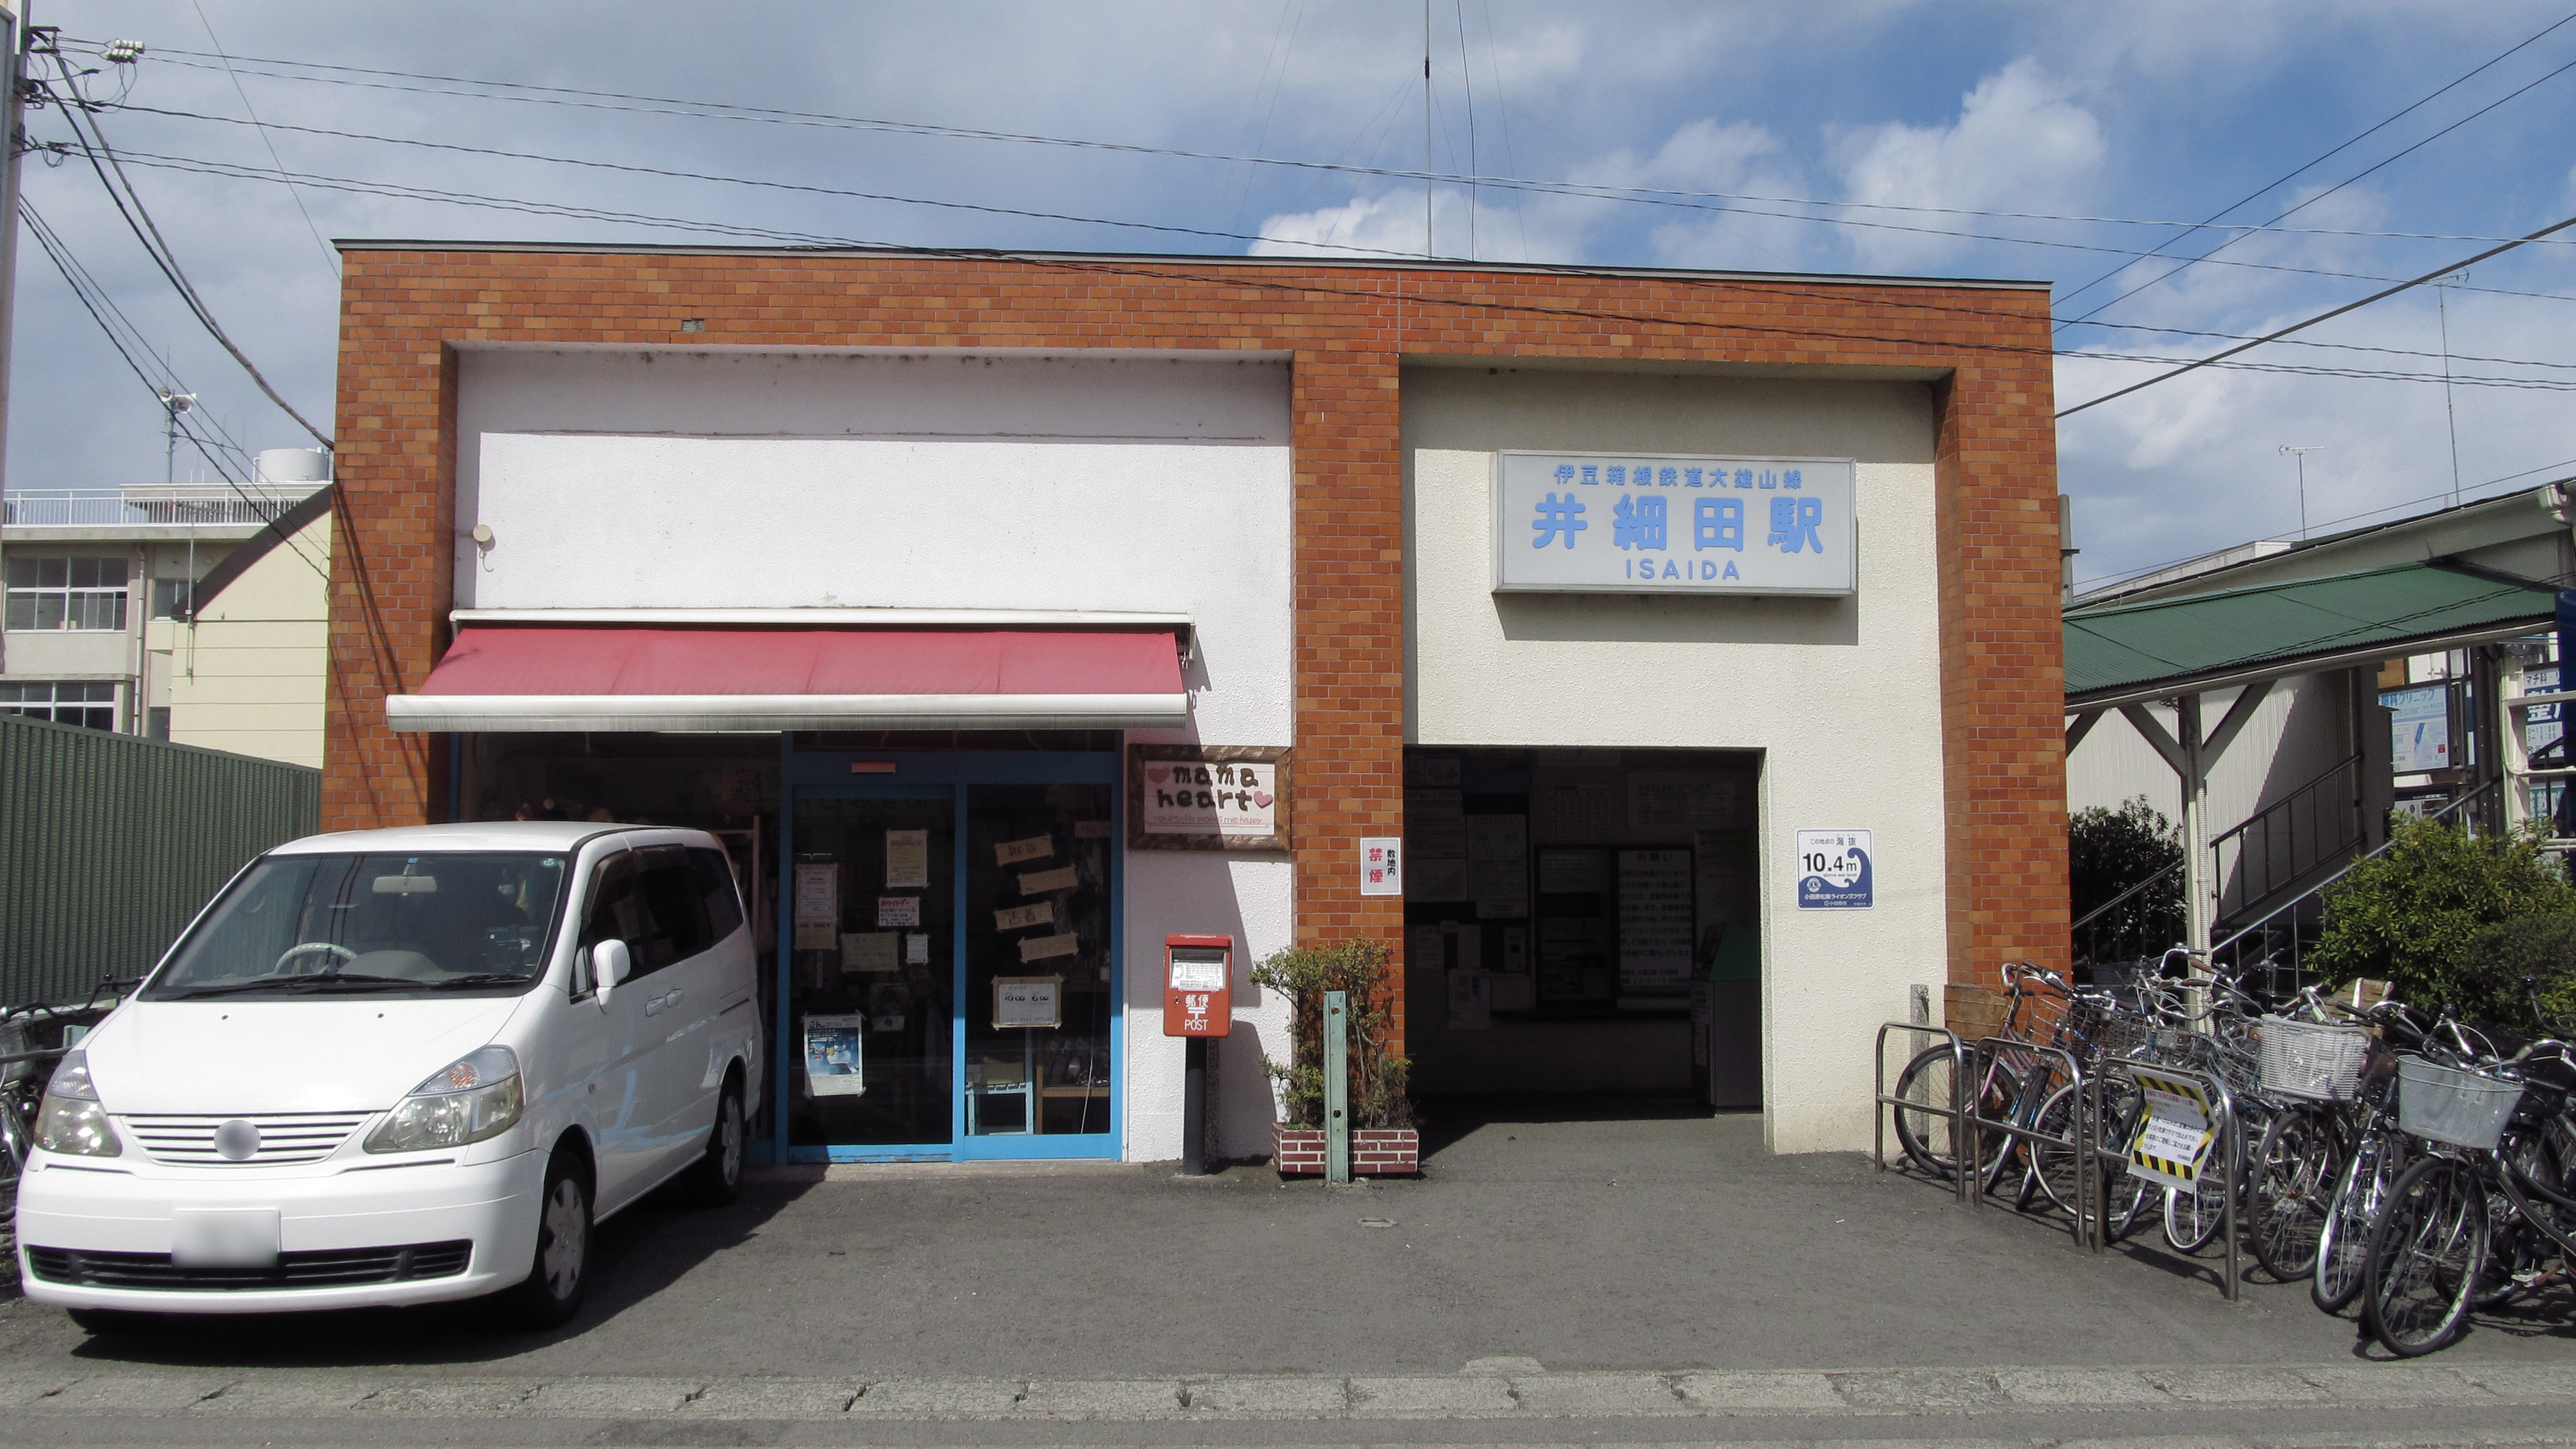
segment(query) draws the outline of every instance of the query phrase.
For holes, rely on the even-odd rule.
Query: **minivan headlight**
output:
[[[121,1145],[99,1101],[86,1062],[85,1050],[73,1049],[60,1060],[42,1098],[37,1125],[37,1143],[43,1150],[69,1155],[112,1157],[121,1155]]]
[[[516,1056],[506,1047],[492,1044],[463,1057],[419,1084],[366,1139],[363,1149],[370,1153],[391,1153],[457,1147],[488,1139],[508,1130],[522,1115],[524,1099]]]

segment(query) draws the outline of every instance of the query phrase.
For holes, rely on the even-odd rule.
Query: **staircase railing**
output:
[[[2322,894],[2363,862],[2383,856],[2396,842],[2393,836],[2254,920],[2213,943],[2210,954],[2213,963],[2230,967],[2261,963],[2264,969],[2264,988],[2275,996],[2305,983],[2305,953],[2312,948],[2323,923]],[[2501,782],[2492,778],[2450,802],[2427,819],[2437,823],[2447,822],[2483,801]]]
[[[2218,921],[2264,909],[2284,892],[2294,890],[2323,867],[2348,858],[2364,838],[2360,789],[2362,757],[2357,753],[2333,765],[2210,842],[2212,879],[2219,883]]]

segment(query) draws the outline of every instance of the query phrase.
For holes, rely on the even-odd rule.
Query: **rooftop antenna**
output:
[[[155,390],[165,410],[165,487],[175,486],[175,449],[180,417],[192,410],[198,400],[195,394],[179,392],[172,388],[164,387]]]
[[[2298,488],[2300,519],[2300,539],[2305,540],[2308,535],[2308,521],[2305,503],[2304,478],[2304,460],[2308,453],[2324,450],[2325,445],[2283,445],[2278,449],[2281,454],[2294,456],[2298,466]]]
[[[1425,186],[1425,259],[1434,257],[1433,227],[1433,110],[1431,48],[1431,0],[1424,0],[1423,10],[1425,154],[1424,168]]]

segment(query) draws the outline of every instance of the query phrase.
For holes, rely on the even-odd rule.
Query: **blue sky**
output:
[[[338,284],[323,237],[723,241],[726,232],[614,219],[635,216],[868,242],[1166,252],[1424,251],[1423,183],[1404,177],[742,117],[732,106],[1406,172],[1424,170],[1423,7],[1349,0],[1246,0],[1242,4],[351,4],[237,0],[38,4],[37,22],[63,26],[103,131],[209,307],[301,412],[328,426]],[[1800,4],[1432,2],[1432,172],[1540,182],[1548,190],[1435,185],[1431,250],[1492,260],[2025,278],[2059,283],[2061,407],[2190,358],[2576,214],[2576,68],[2576,2],[2382,3],[2364,0],[2167,0],[2118,6],[1859,0]],[[2301,527],[2290,444],[2306,445],[2312,529],[2438,505],[2457,481],[2468,496],[2575,474],[2576,242],[2543,242],[2480,265],[2456,288],[2415,290],[2244,358],[2257,370],[2207,370],[2070,417],[2060,430],[2063,487],[2076,497],[2081,577],[2102,577]],[[161,476],[161,412],[38,249],[23,247],[8,477],[12,488],[94,487]],[[214,422],[249,449],[307,441],[194,327],[76,153],[28,158],[25,194]],[[763,188],[354,139],[327,131],[783,183]],[[604,213],[573,218],[377,194],[387,183]],[[508,83],[679,100],[681,107],[508,89]],[[141,40],[143,60],[115,66],[91,42]],[[49,108],[29,120],[40,143],[71,137]],[[2274,230],[2186,231],[2240,200],[2226,221]],[[505,85],[365,76],[366,68]]]

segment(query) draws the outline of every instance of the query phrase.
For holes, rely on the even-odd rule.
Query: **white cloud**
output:
[[[1831,132],[1829,150],[1849,200],[1883,206],[1940,207],[2048,212],[2068,209],[2092,189],[2108,150],[2098,121],[2031,57],[2023,57],[1985,78],[1964,97],[1960,116],[1952,125],[1920,127],[1899,122]],[[1862,266],[1888,270],[1929,268],[1968,249],[1965,240],[1894,230],[1854,229],[1850,243]],[[1849,213],[1855,220],[1948,228],[1961,219],[1857,209]]]
[[[1345,205],[1271,217],[1260,223],[1260,237],[1246,249],[1254,256],[1326,255],[1368,258],[1421,257],[1429,253],[1425,238],[1437,236],[1439,213],[1448,212],[1453,235],[1465,235],[1465,202],[1453,197],[1437,196],[1428,216],[1420,194],[1386,193],[1355,199]]]
[[[2300,519],[2296,464],[2278,451],[2285,444],[2321,446],[2307,458],[2307,517],[2312,531],[2325,532],[2442,507],[2453,485],[2452,428],[2457,421],[2459,482],[2466,496],[2531,487],[2576,469],[2576,447],[2564,428],[2565,392],[2461,384],[2445,396],[2434,300],[2420,291],[2319,328],[2311,340],[2389,349],[2377,352],[2275,345],[2245,355],[2250,363],[2416,373],[2415,381],[2208,368],[2066,419],[2059,433],[2062,472],[2076,497],[2082,579],[2143,567],[2253,539],[2295,537]],[[2515,297],[2463,291],[2450,297],[2450,338],[2458,376],[2568,379],[2568,372],[2483,360],[2553,356],[2558,310]],[[2060,403],[2082,401],[2165,369],[2078,356],[2061,358],[2057,374]],[[2253,323],[2259,329],[2293,319],[2285,316]]]

